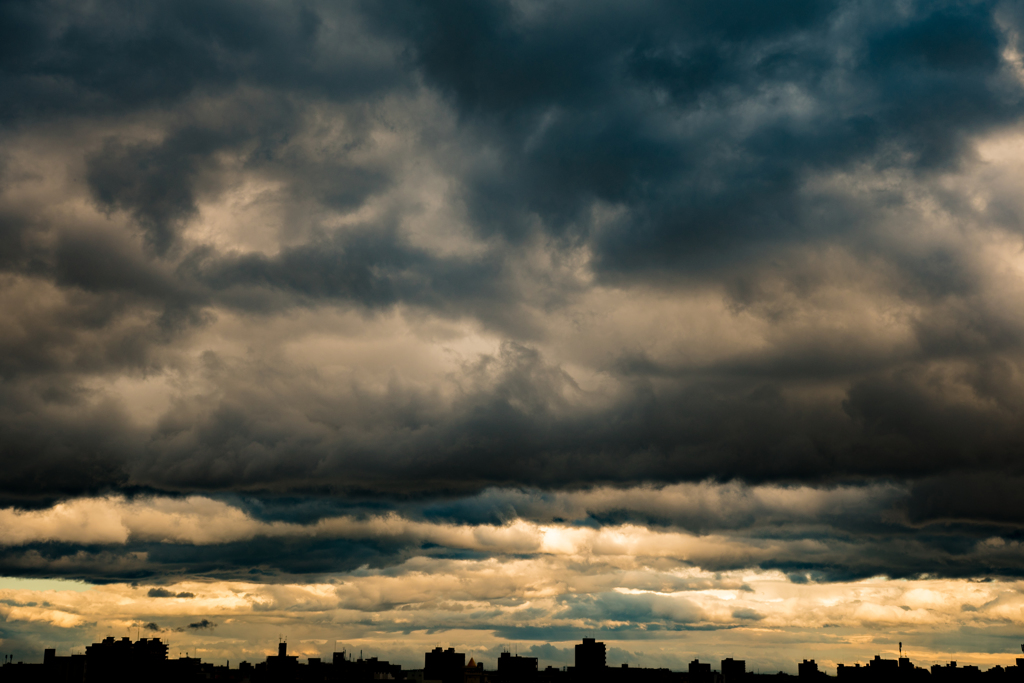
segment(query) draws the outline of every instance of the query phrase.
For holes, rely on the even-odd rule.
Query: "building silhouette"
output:
[[[437,647],[433,650],[425,654],[425,663],[423,672],[425,681],[438,681],[442,683],[464,683],[466,664],[465,654],[456,652],[453,647],[443,651],[441,647]]]
[[[287,653],[287,642],[281,641],[278,646],[278,654],[275,656],[268,656],[260,673],[273,680],[287,680],[295,678],[297,674],[299,665],[297,656],[289,656]]]
[[[694,659],[689,663],[688,670],[688,683],[712,683],[712,675],[710,663],[701,663],[698,659]]]
[[[86,683],[134,683],[148,671],[164,671],[167,658],[167,646],[157,638],[150,639],[145,638],[132,642],[128,636],[117,640],[112,637],[108,637],[99,643],[95,643],[87,647],[85,656],[86,666],[84,679]]]
[[[820,674],[817,663],[813,659],[811,660],[804,659],[801,663],[798,664],[798,676],[801,678],[811,679],[818,678]]]
[[[490,683],[490,677],[484,670],[483,663],[477,663],[472,657],[465,667],[463,682],[466,683]]]
[[[593,638],[584,638],[580,644],[575,645],[575,662],[574,673],[577,679],[582,681],[605,680],[606,668],[606,648],[605,643],[597,641]]]
[[[746,672],[746,662],[743,660],[735,660],[731,658],[727,658],[721,661],[721,674],[725,683],[739,683],[745,678]]]
[[[49,678],[54,683],[78,683],[85,680],[86,655],[82,654],[65,657],[57,657],[55,649],[45,649],[44,654],[44,660],[43,667]]]
[[[497,667],[497,682],[502,683],[511,683],[535,681],[538,677],[538,659],[534,657],[522,657],[517,654],[513,655],[507,651],[503,651],[498,658]]]

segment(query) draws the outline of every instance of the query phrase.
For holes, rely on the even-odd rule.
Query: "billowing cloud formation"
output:
[[[824,483],[882,478],[924,483],[906,513],[920,522],[948,516],[1007,521],[1020,516],[1006,495],[936,505],[934,492],[969,473],[975,487],[1017,487],[1021,405],[1017,163],[1021,62],[1013,7],[972,3],[902,8],[796,2],[765,12],[755,4],[723,11],[654,3],[633,7],[486,3],[380,12],[361,5],[241,8],[162,3],[124,13],[102,4],[87,10],[27,1],[7,7],[6,91],[19,94],[4,111],[2,307],[4,496],[21,505],[113,489],[422,493],[473,491],[492,485],[567,486],[711,479]]]
[[[148,583],[150,602],[179,610],[203,595],[181,581],[322,582],[430,562],[578,561],[725,572],[782,572],[795,587],[875,577],[1014,580],[1020,576],[1024,429],[1024,200],[1019,189],[1024,148],[1024,14],[1014,2],[607,2],[500,0],[442,3],[159,1],[144,5],[21,0],[0,8],[0,322],[0,569],[5,575]],[[775,628],[777,614],[757,603],[711,609],[699,600],[631,593],[656,589],[623,581],[595,591],[567,591],[558,611],[579,623],[618,613],[623,624],[727,624]],[[176,633],[215,615],[140,613],[129,624],[163,624]],[[88,618],[79,610],[46,617],[76,629]],[[886,623],[887,608],[875,605],[862,623]],[[485,628],[481,618],[436,628]]]
[[[603,489],[572,493],[492,491],[441,509],[433,503],[380,513],[357,509],[305,522],[263,519],[237,506],[195,496],[184,499],[80,499],[39,511],[0,510],[0,567],[5,572],[111,581],[179,575],[183,572],[219,579],[242,579],[257,570],[269,581],[312,580],[368,566],[396,566],[417,555],[437,557],[563,557],[590,563],[615,563],[627,557],[650,566],[700,567],[720,572],[750,568],[783,570],[797,583],[872,577],[1024,575],[1017,528],[944,523],[920,528],[900,514],[909,492],[891,486],[832,490],[701,484],[658,489]],[[151,598],[191,598],[195,595],[153,586],[146,595]],[[757,612],[741,611],[738,618],[757,619]],[[470,520],[502,515],[505,521]]]

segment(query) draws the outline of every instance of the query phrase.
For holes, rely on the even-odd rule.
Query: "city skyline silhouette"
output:
[[[710,662],[690,661],[685,671],[622,664],[618,667],[608,666],[606,643],[587,636],[574,646],[573,666],[539,668],[537,657],[521,656],[503,648],[492,670],[455,649],[438,646],[424,654],[422,668],[407,669],[374,656],[365,658],[360,650],[358,660],[345,650],[333,652],[329,661],[310,656],[303,664],[297,655],[289,655],[287,641],[281,638],[275,653],[258,662],[241,661],[233,669],[229,660],[222,667],[188,655],[168,658],[169,646],[158,638],[108,637],[85,648],[85,653],[59,656],[54,648],[44,650],[42,663],[14,662],[5,654],[0,670],[3,680],[13,683],[125,683],[142,679],[153,681],[191,681],[210,680],[267,683],[348,681],[354,683],[383,680],[428,683],[734,683],[770,676],[775,679],[793,677],[784,671],[773,673],[747,670],[747,661],[726,657],[715,670]],[[1024,678],[1024,658],[1017,658],[1013,666],[982,669],[975,665],[959,666],[956,661],[924,667],[917,666],[907,657],[901,656],[894,660],[876,655],[865,664],[839,664],[834,678],[843,681],[982,681],[1017,681]],[[805,682],[830,678],[813,659],[799,661],[797,677]]]

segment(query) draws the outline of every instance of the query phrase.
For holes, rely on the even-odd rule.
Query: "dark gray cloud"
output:
[[[646,594],[632,595],[617,593],[607,593],[575,599],[568,602],[564,616],[573,619],[596,621],[612,618],[621,620],[654,623],[666,628],[700,621],[702,616],[698,607],[685,598],[674,598],[660,595]]]
[[[157,598],[191,598],[195,597],[193,593],[189,592],[184,592],[174,593],[162,588],[152,588],[147,593],[148,597]]]
[[[754,610],[747,608],[741,608],[733,611],[732,616],[737,619],[755,621],[763,620],[764,616]]]
[[[284,7],[268,3],[255,12],[253,6],[228,1],[216,3],[160,2],[142,8],[114,0],[87,8],[67,6],[59,2],[25,1],[4,4],[4,90],[16,96],[6,99],[2,115],[15,121],[41,116],[111,114],[136,108],[168,106],[199,90],[222,88],[241,83],[293,88],[315,95],[345,99],[396,86],[403,76],[393,65],[394,54],[368,34],[358,32],[357,17],[341,8],[306,6]],[[319,44],[348,39],[349,44],[318,60]]]
[[[810,221],[800,189],[808,174],[864,162],[884,169],[895,162],[925,172],[958,164],[968,136],[1018,118],[1019,86],[1006,78],[993,5],[979,3],[919,5],[906,14],[878,5],[853,6],[828,3],[787,3],[769,18],[749,4],[723,12],[651,2],[641,8],[567,3],[519,14],[507,3],[423,8],[414,13],[382,12],[379,20],[410,41],[423,75],[450,96],[468,122],[482,126],[503,154],[495,172],[469,180],[467,199],[481,228],[519,236],[531,213],[540,212],[547,228],[562,233],[587,228],[585,213],[594,200],[623,204],[630,215],[611,229],[591,236],[600,271],[634,271],[690,265],[693,258],[748,243],[811,237],[822,230]],[[749,106],[764,107],[764,115],[752,122],[746,115]]]
[[[1020,10],[1006,3],[687,3],[316,3],[254,7],[233,2],[69,5],[21,0],[0,6],[0,116],[4,151],[0,171],[0,503],[28,508],[108,492],[224,495],[259,517],[307,522],[341,511],[397,510],[423,518],[482,522],[558,515],[506,492],[519,486],[550,491],[699,481],[897,487],[882,503],[827,517],[822,534],[857,548],[819,562],[784,556],[773,564],[796,578],[916,574],[935,556],[950,575],[1021,571],[1009,554],[980,557],[967,552],[981,538],[1019,534],[1024,360],[1017,258],[1021,214],[1013,164],[984,146],[1014,133],[1021,121]],[[171,572],[312,574],[394,564],[424,548],[357,542],[261,540],[218,547],[148,545],[149,566],[127,552],[103,571],[107,548],[47,544],[4,551],[4,571],[114,579]],[[770,536],[754,507],[728,516],[608,506],[584,514],[587,525],[627,521]]]

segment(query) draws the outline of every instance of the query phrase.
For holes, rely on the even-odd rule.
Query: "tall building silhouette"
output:
[[[731,658],[727,658],[721,661],[721,673],[725,683],[740,683],[745,677],[746,673],[744,660],[735,660]]]
[[[688,670],[688,683],[710,683],[712,679],[710,663],[701,663],[698,659],[694,659],[689,663]]]
[[[597,641],[593,638],[583,638],[582,643],[575,645],[575,666],[574,670],[577,680],[582,681],[604,680],[606,672],[606,648],[605,643]]]
[[[466,664],[465,654],[457,652],[452,647],[444,651],[441,647],[437,647],[425,654],[424,679],[444,683],[464,683]]]

